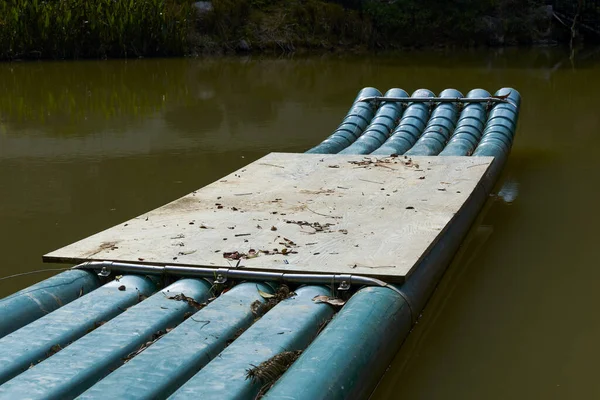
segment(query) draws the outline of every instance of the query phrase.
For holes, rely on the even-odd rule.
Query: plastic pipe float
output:
[[[511,103],[496,104],[489,113],[487,123],[481,138],[472,156],[494,156],[495,160],[488,172],[488,180],[492,186],[495,181],[494,177],[499,174],[510,151],[516,130],[521,98],[519,92],[512,88],[502,88],[495,93],[496,96],[507,96]],[[489,191],[493,188],[489,186]]]
[[[398,120],[401,116],[403,111],[404,105],[397,102],[386,102],[384,100],[375,115],[370,124],[359,138],[351,145],[339,153],[342,154],[367,154],[380,147],[389,137],[391,132],[397,124]],[[389,97],[395,97],[397,98],[408,97],[408,95],[403,89],[390,89],[382,99]]]
[[[64,347],[83,336],[94,328],[120,314],[127,308],[139,302],[141,296],[150,296],[157,288],[152,280],[141,276],[124,276],[118,281],[112,281],[91,293],[76,300],[6,336],[0,340],[0,348],[11,350],[0,353],[0,385],[26,370],[33,364],[40,362],[50,354]],[[130,290],[118,290],[123,286]]]
[[[506,88],[498,91],[495,95],[507,95],[512,102],[511,104],[497,104],[491,110],[481,139],[473,155],[478,156],[482,156],[494,154],[498,154],[496,149],[500,150],[502,154],[507,155],[510,150],[516,127],[516,123],[518,116],[518,106],[520,103],[520,95],[515,89]]]
[[[407,107],[397,127],[395,128],[390,137],[382,146],[374,150],[371,154],[380,155],[403,154],[413,146],[421,135],[427,123],[430,113],[430,107],[428,103],[412,102]],[[419,89],[412,94],[412,97],[431,98],[435,96],[433,92],[425,89]]]
[[[389,289],[373,287],[369,287],[360,290],[353,296],[317,338],[266,394],[264,399],[358,399],[368,397],[373,386],[388,366],[387,360],[395,354],[403,337],[407,334],[412,324],[412,318],[409,307],[404,298]]]
[[[235,286],[182,323],[143,352],[122,366],[81,395],[77,399],[147,399],[166,398],[187,381],[218,354],[242,332],[252,324],[257,316],[253,307],[260,308],[265,302],[259,291],[271,295],[274,290],[267,284],[246,282]]]
[[[169,398],[174,400],[189,399],[213,399],[217,400],[234,399],[250,399],[255,398],[262,386],[260,381],[247,378],[249,369],[262,363],[283,352],[304,350],[317,334],[319,329],[333,314],[333,309],[329,304],[313,302],[315,296],[330,294],[330,290],[324,287],[314,286],[303,286],[296,291],[296,295],[279,303],[263,317],[245,332],[224,351],[187,382]]]
[[[182,279],[138,304],[37,365],[0,386],[0,399],[71,399],[82,393],[100,379],[109,374],[111,369],[120,366],[126,357],[137,350],[145,343],[152,340],[153,336],[164,329],[175,326],[183,320],[185,313],[196,311],[183,297],[177,298],[181,294],[198,302],[204,302],[209,296],[210,284],[204,280]]]
[[[0,300],[0,338],[53,311],[85,294],[90,292],[99,286],[100,282],[97,276],[86,271],[71,270],[59,274],[29,287]]]
[[[461,113],[454,132],[443,151],[438,155],[443,156],[468,156],[472,154],[480,139],[486,122],[487,116],[486,105],[482,103],[467,103]],[[480,97],[485,97],[490,96],[488,92],[482,89],[474,89],[467,94],[467,98]]]
[[[355,100],[352,107],[342,122],[332,135],[317,146],[307,151],[307,153],[325,154],[332,153],[336,153],[351,145],[361,135],[372,119],[376,105],[368,102],[361,101],[362,98],[372,96],[381,96],[381,92],[374,88],[367,87],[361,90]]]
[[[443,150],[445,145],[453,131],[458,117],[458,108],[456,103],[441,103],[433,111],[423,133],[412,148],[405,153],[407,155],[412,155],[431,156],[439,154]],[[452,98],[457,97],[462,97],[461,93],[453,89],[445,89],[440,95],[441,98],[448,97]]]

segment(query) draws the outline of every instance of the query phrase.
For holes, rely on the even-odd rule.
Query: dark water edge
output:
[[[464,92],[479,86],[492,91],[504,86],[517,88],[524,97],[517,136],[501,181],[452,266],[373,397],[414,399],[595,398],[600,394],[600,383],[595,377],[595,362],[599,355],[600,319],[594,309],[600,300],[595,245],[598,240],[600,160],[598,156],[600,121],[594,94],[600,92],[600,53],[587,48],[570,61],[567,48],[512,49],[491,51],[425,51],[383,56],[351,57],[326,56],[316,57],[171,59],[6,63],[0,65],[0,276],[56,266],[41,264],[41,255],[161,205],[205,185],[271,151],[303,152],[322,140],[338,125],[360,87],[375,86],[382,90],[399,86],[410,92],[423,86],[437,92],[452,86]],[[0,296],[5,296],[51,274],[41,274],[0,281]]]

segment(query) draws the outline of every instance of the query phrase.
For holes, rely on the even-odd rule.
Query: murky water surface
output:
[[[592,51],[580,53],[572,63],[559,48],[494,52],[412,53],[396,57],[281,59],[160,60],[0,64],[0,276],[57,266],[41,264],[41,255],[152,209],[213,181],[271,151],[303,151],[321,141],[338,125],[360,87],[375,86],[383,90],[396,86],[411,91],[424,86],[437,92],[450,86],[458,89],[516,87],[524,97],[517,137],[501,183],[472,230],[462,255],[455,261],[373,397],[377,399],[496,399],[519,398],[567,399],[600,397],[597,361],[600,357],[600,265],[598,258],[600,215],[600,115],[597,97],[600,92],[600,56]],[[0,281],[0,298],[46,277],[45,273]]]

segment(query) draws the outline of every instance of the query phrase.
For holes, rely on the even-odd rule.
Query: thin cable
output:
[[[64,268],[46,269],[30,271],[22,273],[7,276],[3,277],[0,278],[0,281],[8,279],[22,276],[27,275],[39,273],[57,271],[64,271],[69,270],[72,268],[70,267],[68,268]]]

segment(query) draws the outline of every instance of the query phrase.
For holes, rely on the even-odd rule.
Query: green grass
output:
[[[29,58],[89,58],[182,55],[186,52],[192,12],[191,4],[187,1],[177,0],[5,0],[0,3],[0,59]]]
[[[301,49],[341,49],[345,51],[356,49],[391,49],[408,47],[456,45],[461,46],[482,45],[493,42],[497,36],[502,36],[506,43],[521,44],[531,42],[541,32],[547,30],[548,20],[538,16],[542,0],[457,0],[450,2],[443,0],[398,0],[391,2],[376,0],[212,0],[213,10],[197,16],[190,0],[0,0],[0,59],[35,58],[54,58],[58,59],[157,56],[175,56],[236,50],[243,39],[255,51],[276,51],[291,52]],[[485,18],[497,21],[491,29]]]

